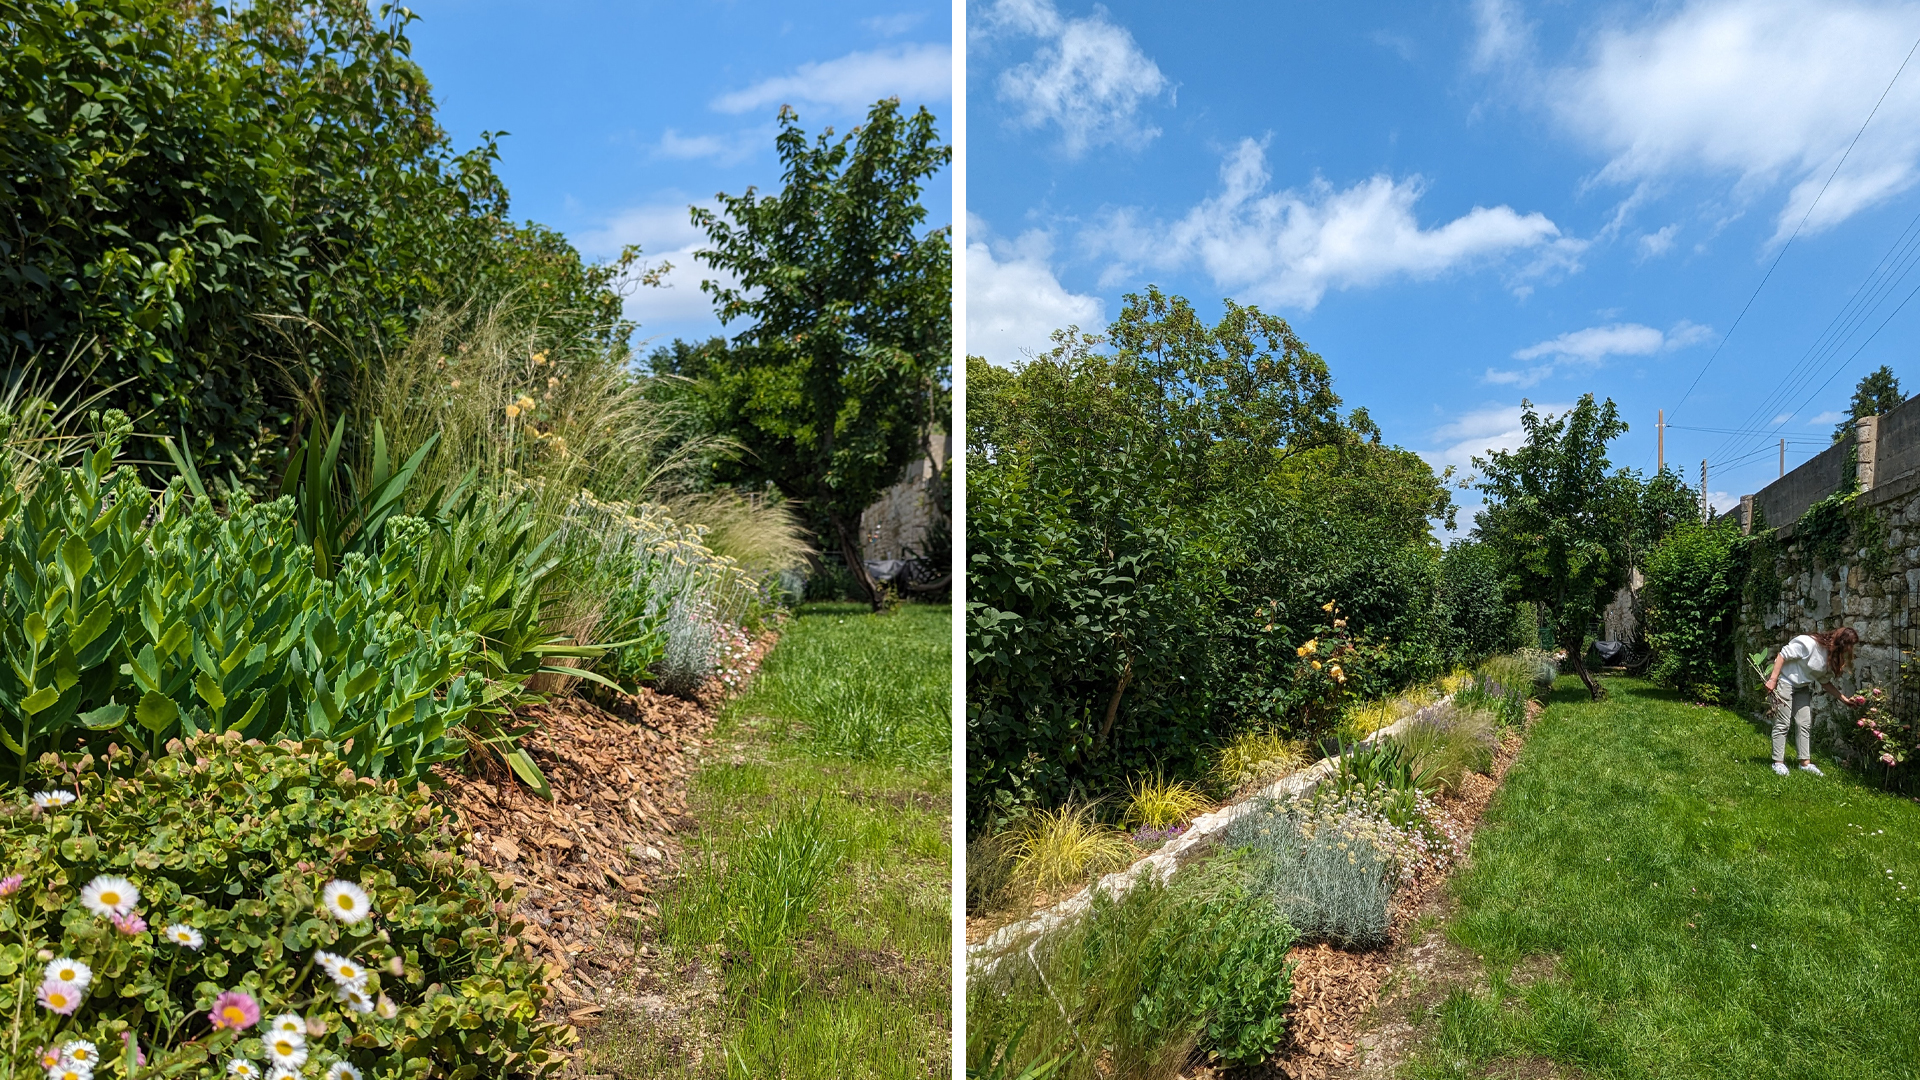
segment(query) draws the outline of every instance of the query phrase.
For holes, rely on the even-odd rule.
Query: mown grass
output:
[[[914,604],[877,617],[860,605],[803,606],[747,693],[727,708],[716,731],[719,755],[695,777],[690,804],[702,827],[680,879],[663,899],[659,925],[643,931],[675,971],[717,982],[718,997],[677,1018],[610,1025],[589,1053],[590,1069],[626,1077],[918,1078],[949,1075],[951,1068],[950,945],[950,607]]]
[[[1920,805],[1881,792],[1825,759],[1826,777],[1772,775],[1767,737],[1757,723],[1729,710],[1697,706],[1636,680],[1609,679],[1610,698],[1595,704],[1564,679],[1476,834],[1470,866],[1458,881],[1450,938],[1486,961],[1491,987],[1455,993],[1440,1006],[1435,1035],[1401,1069],[1418,1080],[1493,1075],[1515,1060],[1545,1059],[1589,1077],[1664,1077],[1803,1080],[1914,1077],[1920,1073]],[[1512,967],[1529,956],[1549,958],[1554,975],[1522,987],[1507,979]]]

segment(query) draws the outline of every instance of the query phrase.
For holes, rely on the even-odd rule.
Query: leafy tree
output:
[[[1023,805],[1111,791],[1149,762],[1173,773],[1196,767],[1214,741],[1250,727],[1283,728],[1305,737],[1343,694],[1385,692],[1440,670],[1446,634],[1438,555],[1426,522],[1451,507],[1447,492],[1423,460],[1377,441],[1378,432],[1359,410],[1343,414],[1326,366],[1276,317],[1229,303],[1221,321],[1207,325],[1185,300],[1151,290],[1133,296],[1106,336],[1057,331],[1053,349],[1011,370],[968,358],[968,828],[986,828]],[[1296,651],[1309,639],[1349,632],[1361,642],[1361,661],[1341,683]],[[1369,503],[1367,485],[1385,488]]]
[[[1851,433],[1856,422],[1861,418],[1884,414],[1901,404],[1903,399],[1897,378],[1889,366],[1883,365],[1859,380],[1851,400],[1847,418],[1837,425],[1832,440],[1837,443]]]
[[[492,170],[495,142],[456,154],[437,122],[426,77],[410,58],[407,10],[350,0],[263,0],[226,9],[196,0],[0,0],[0,198],[8,222],[0,234],[0,322],[19,362],[48,367],[74,355],[74,375],[109,391],[105,399],[161,430],[186,431],[203,463],[220,456],[244,476],[272,471],[257,452],[280,453],[304,397],[349,395],[369,362],[404,339],[425,306],[488,305],[510,293],[564,341],[606,347],[625,339],[617,285],[638,251],[607,267],[586,266],[558,232],[507,222],[507,192]]]
[[[951,148],[940,144],[933,116],[924,109],[903,117],[897,98],[873,106],[864,124],[835,143],[830,129],[810,144],[792,109],[782,107],[777,145],[784,169],[785,188],[777,194],[718,195],[719,212],[696,207],[691,214],[712,244],[696,257],[736,281],[703,280],[723,323],[750,322],[728,349],[708,354],[702,385],[715,427],[739,441],[747,453],[721,467],[721,481],[770,482],[825,522],[850,570],[877,608],[881,595],[863,565],[858,527],[862,512],[924,451],[929,431],[945,425],[952,339],[950,234],[946,227],[922,232],[921,182],[951,163]]]
[[[1597,700],[1602,691],[1583,663],[1587,637],[1596,615],[1626,581],[1630,565],[1628,543],[1639,505],[1639,480],[1626,470],[1610,472],[1606,444],[1628,430],[1611,399],[1600,405],[1587,393],[1570,412],[1557,416],[1537,414],[1531,402],[1523,401],[1525,441],[1519,449],[1493,451],[1487,458],[1473,458],[1486,504],[1472,534],[1498,557],[1512,599],[1535,602],[1549,620],[1591,696]]]
[[[1695,519],[1680,526],[1653,552],[1646,565],[1648,640],[1656,655],[1651,674],[1655,680],[1709,703],[1723,701],[1735,689],[1736,641],[1740,601],[1748,563],[1748,550],[1737,522],[1727,517],[1708,526]]]

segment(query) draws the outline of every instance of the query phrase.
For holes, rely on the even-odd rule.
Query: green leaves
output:
[[[720,465],[724,482],[772,483],[789,497],[815,508],[863,580],[857,533],[859,515],[924,449],[926,432],[943,423],[952,344],[950,236],[947,227],[925,230],[920,184],[951,163],[951,148],[940,144],[933,116],[924,109],[903,116],[896,98],[875,103],[863,124],[835,143],[823,134],[810,145],[791,109],[782,108],[777,145],[787,183],[777,195],[719,195],[720,211],[693,208],[692,222],[706,231],[710,246],[695,256],[740,284],[703,283],[723,323],[748,322],[732,347],[705,358],[701,385],[714,426],[739,440],[747,453]]]
[[[454,854],[468,839],[419,786],[359,780],[316,741],[299,746],[250,744],[232,735],[191,737],[176,754],[147,759],[121,751],[104,760],[72,753],[37,766],[40,786],[71,789],[79,801],[36,814],[18,791],[0,802],[0,848],[24,882],[0,910],[9,941],[0,945],[0,992],[30,1002],[41,977],[40,949],[89,964],[94,979],[80,1009],[69,1019],[29,1007],[16,1034],[36,1047],[78,1038],[117,1048],[121,1029],[136,1027],[153,1076],[200,1076],[211,1062],[224,1073],[223,1035],[206,1033],[204,1018],[217,989],[244,988],[267,1015],[294,1011],[324,1026],[307,1040],[310,1071],[344,1059],[369,1076],[407,1061],[407,1075],[429,1080],[476,1075],[551,1076],[562,1066],[568,1031],[539,1017],[547,993],[542,970],[523,942],[510,937],[513,897],[486,873]],[[101,873],[127,877],[136,883],[152,933],[123,937],[79,905],[77,887]],[[369,990],[392,1015],[355,1014],[335,998],[333,980],[310,962],[315,949],[351,957],[368,969]],[[347,925],[320,911],[319,892],[334,877],[358,883],[372,899],[372,920]],[[181,948],[160,932],[169,923],[187,924],[204,937],[202,948]]]

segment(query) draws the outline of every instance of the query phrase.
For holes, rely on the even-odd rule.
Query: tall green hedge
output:
[[[1727,700],[1734,691],[1736,667],[1735,635],[1749,560],[1748,542],[1730,516],[1709,525],[1686,523],[1673,530],[1647,560],[1643,595],[1647,612],[1647,638],[1656,655],[1650,673],[1656,681],[1708,702]]]
[[[410,57],[407,10],[347,0],[267,0],[222,8],[196,0],[0,0],[0,199],[8,224],[0,233],[0,320],[12,362],[43,376],[71,360],[68,385],[84,380],[151,430],[186,433],[203,463],[217,457],[242,474],[272,471],[254,456],[277,453],[306,393],[339,399],[357,388],[364,366],[404,339],[421,307],[515,296],[568,339],[625,340],[613,267],[589,267],[557,232],[509,222],[507,192],[493,171],[494,142],[456,153],[436,120],[427,78]]]
[[[1340,417],[1325,366],[1277,319],[1231,305],[1219,326],[1202,326],[1179,299],[1131,297],[1109,355],[1076,338],[1013,372],[969,361],[967,811],[970,831],[989,827],[1023,807],[1114,793],[1128,776],[1157,767],[1173,775],[1196,767],[1211,745],[1247,727],[1278,727],[1302,736],[1325,734],[1339,700],[1391,691],[1435,674],[1494,636],[1483,613],[1503,609],[1497,577],[1448,569],[1426,521],[1448,510],[1445,489],[1417,457],[1381,444],[1362,412]],[[1349,634],[1355,646],[1338,675],[1299,653],[1304,643]],[[1327,473],[1386,480],[1377,500],[1357,499]]]

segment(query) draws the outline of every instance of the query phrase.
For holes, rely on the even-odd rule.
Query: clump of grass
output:
[[[1428,787],[1437,786],[1458,792],[1467,773],[1486,771],[1490,767],[1497,742],[1497,726],[1494,714],[1484,709],[1461,706],[1457,696],[1455,702],[1421,717],[1407,725],[1394,739],[1408,755],[1415,775],[1424,779]]]
[[[1184,822],[1212,806],[1204,794],[1184,781],[1168,781],[1158,775],[1150,777],[1140,777],[1129,781],[1130,801],[1123,820],[1126,825],[1160,829]]]
[[[972,914],[993,909],[1006,901],[1012,894],[1017,867],[1015,859],[1015,835],[1008,832],[984,834],[968,842],[965,857],[965,882],[967,911]]]
[[[1171,1080],[1198,1047],[1230,1063],[1258,1062],[1282,1040],[1292,969],[1286,955],[1296,935],[1274,905],[1252,891],[1233,860],[1217,860],[1165,882],[1143,881],[1117,898],[1097,893],[1088,911],[1076,922],[1025,950],[1005,954],[990,971],[977,971],[968,980],[968,1073],[1012,1077],[1051,1075],[1059,1080]],[[1055,1073],[1037,1071],[1056,1058]]]
[[[1440,692],[1444,695],[1456,694],[1474,683],[1474,674],[1466,668],[1458,668],[1444,676],[1438,682]]]
[[[1089,876],[1124,867],[1135,853],[1122,832],[1097,820],[1092,807],[1085,804],[1069,804],[1054,810],[1041,810],[1016,827],[1012,843],[1016,880],[1041,892],[1086,881]]]
[[[1392,700],[1378,700],[1350,706],[1343,715],[1339,727],[1339,735],[1345,741],[1356,742],[1387,726],[1397,720],[1400,714],[1397,701]]]
[[[1211,773],[1215,786],[1224,793],[1233,793],[1272,782],[1304,766],[1309,761],[1305,742],[1285,738],[1272,731],[1247,731],[1235,736],[1217,751]]]

